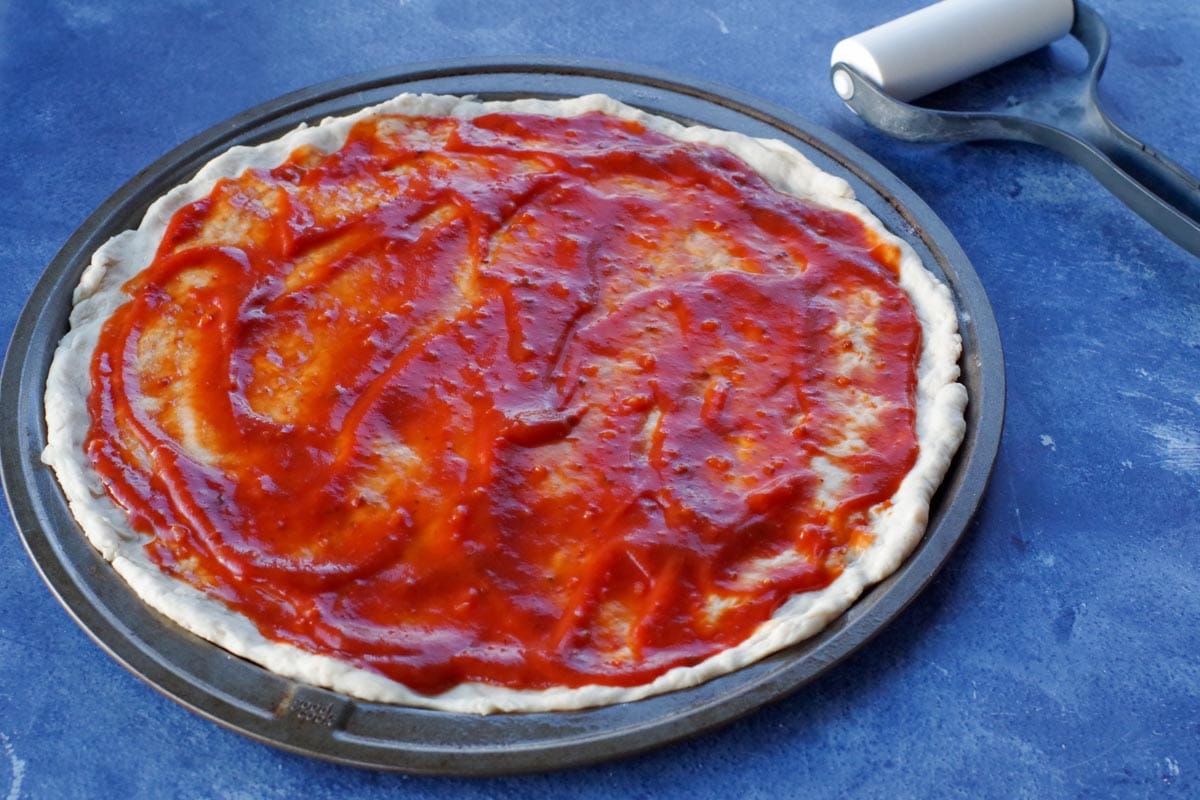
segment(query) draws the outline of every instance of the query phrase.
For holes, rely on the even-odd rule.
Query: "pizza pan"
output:
[[[910,189],[859,149],[796,115],[728,89],[603,62],[468,60],[436,63],[356,76],[305,89],[247,111],[186,142],[136,176],[88,217],[47,268],[19,319],[0,378],[0,429],[4,486],[25,547],[51,589],[88,634],[126,668],[179,703],[227,727],[285,749],[345,764],[418,773],[473,775],[555,769],[634,753],[721,725],[798,689],[861,646],[899,613],[927,584],[964,534],[984,492],[999,445],[1004,405],[1003,358],[995,319],[976,273],[944,225]],[[661,116],[788,141],[827,171],[849,179],[860,199],[891,229],[911,242],[925,261],[953,290],[963,337],[962,375],[970,394],[966,438],[935,501],[929,529],[919,547],[894,575],[873,588],[822,634],[736,672],[697,687],[625,704],[583,711],[472,716],[369,703],[283,679],[187,633],[147,608],[89,545],[73,519],[53,475],[38,459],[46,441],[42,399],[47,371],[56,345],[67,329],[73,289],[92,252],[112,235],[137,225],[149,204],[229,146],[271,140],[298,124],[348,112],[405,91],[476,95],[483,99],[566,96],[602,92]]]

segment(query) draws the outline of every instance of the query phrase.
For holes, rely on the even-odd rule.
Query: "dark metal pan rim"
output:
[[[0,433],[7,444],[0,453],[5,491],[27,551],[54,594],[89,635],[127,669],[179,703],[231,729],[288,750],[344,764],[417,773],[483,775],[563,768],[628,755],[717,727],[798,689],[858,649],[896,617],[935,575],[965,533],[984,492],[999,445],[1004,409],[1004,361],[995,320],[981,283],[962,250],[935,214],[904,184],[858,148],[787,111],[726,88],[608,61],[537,59],[460,59],[365,73],[293,92],[240,114],[187,141],[138,174],[100,206],[71,237],[40,278],[16,325],[0,378]],[[966,438],[934,502],[929,529],[915,552],[890,578],[867,590],[857,603],[817,636],[728,675],[688,689],[625,704],[580,711],[474,716],[368,703],[283,679],[185,632],[144,606],[83,538],[50,471],[39,462],[45,439],[42,399],[50,358],[67,325],[73,288],[96,247],[119,231],[138,225],[147,205],[229,146],[272,138],[301,122],[350,111],[405,91],[476,95],[485,99],[524,96],[556,97],[601,92],[663,116],[789,141],[825,170],[849,179],[859,198],[891,229],[908,240],[954,293],[964,345],[961,367],[970,396]]]

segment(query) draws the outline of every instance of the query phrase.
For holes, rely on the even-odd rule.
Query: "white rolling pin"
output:
[[[920,97],[1027,53],[1068,34],[1074,19],[1074,0],[945,0],[838,42],[833,51],[830,65],[845,62],[879,85],[892,97],[904,101]],[[854,90],[848,75],[837,71],[833,78],[835,91],[846,100]]]

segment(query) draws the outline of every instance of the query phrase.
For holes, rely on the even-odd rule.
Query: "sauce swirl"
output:
[[[429,695],[472,681],[518,688],[642,684],[740,643],[794,594],[826,587],[870,541],[870,514],[888,501],[917,457],[914,398],[921,333],[911,305],[897,283],[897,254],[852,217],[782,194],[726,150],[672,139],[639,124],[593,113],[573,118],[497,114],[465,119],[381,116],[359,122],[334,154],[303,147],[274,169],[250,169],[174,214],[152,263],[124,287],[130,298],[106,323],[92,362],[87,456],[161,568],[247,616],[269,638],[357,664]]]

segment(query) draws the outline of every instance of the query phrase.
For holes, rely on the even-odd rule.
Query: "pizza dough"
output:
[[[46,398],[48,445],[43,459],[55,469],[77,519],[92,543],[150,606],[197,634],[279,674],[370,700],[473,713],[567,709],[622,702],[692,685],[733,670],[816,633],[851,604],[865,588],[892,573],[919,541],[926,523],[930,501],[962,437],[966,392],[957,381],[960,344],[950,294],[921,264],[909,246],[883,229],[842,180],[824,173],[783,143],[698,127],[687,128],[597,95],[558,102],[529,100],[485,104],[452,97],[406,95],[354,115],[297,130],[276,141],[251,148],[236,148],[207,164],[194,179],[153,204],[139,229],[119,235],[98,251],[76,290],[71,330],[60,345],[49,375]],[[371,356],[381,359],[376,373],[351,386],[329,382],[324,394],[307,390],[353,359],[336,348],[366,328],[339,328],[338,311],[365,312],[352,306],[322,307],[324,324],[299,326],[310,338],[285,348],[282,326],[256,356],[246,355],[252,375],[206,364],[202,341],[223,329],[220,273],[249,269],[233,243],[252,234],[254,222],[287,213],[267,195],[242,190],[259,178],[300,186],[297,169],[322,166],[324,154],[337,154],[348,140],[363,144],[363,163],[370,162],[370,139],[355,138],[366,125],[378,136],[397,136],[407,159],[444,158],[446,136],[455,136],[455,155],[437,170],[400,171],[412,197],[423,191],[412,176],[468,171],[503,161],[511,173],[489,177],[488,192],[470,196],[469,207],[477,211],[507,192],[540,209],[538,216],[496,206],[503,222],[486,239],[492,252],[449,257],[446,263],[473,265],[469,273],[412,272],[446,284],[432,310],[423,311],[419,294],[391,309],[382,293],[368,305],[371,324],[385,320],[401,331],[389,346],[381,329],[371,329]],[[203,538],[222,527],[213,520],[252,507],[244,484],[229,484],[241,504],[230,503],[221,483],[246,456],[245,441],[221,450],[220,424],[193,400],[201,391],[221,403],[233,398],[244,406],[225,413],[261,417],[278,438],[300,440],[315,406],[336,417],[341,451],[354,468],[354,494],[342,491],[335,499],[355,505],[333,527],[287,553],[273,545],[255,554],[239,538],[281,542],[260,531],[265,517],[254,517],[254,535],[235,532],[222,541]],[[428,678],[397,656],[394,642],[375,650],[370,639],[384,629],[380,615],[352,619],[333,634],[327,632],[330,609],[366,602],[347,587],[413,564],[435,565],[442,556],[479,571],[478,578],[444,585],[464,594],[465,614],[457,628],[436,628],[445,596],[431,598],[428,621],[406,606],[392,627],[427,632],[413,639],[414,660],[424,663],[428,650],[443,650],[442,666],[463,660],[464,681],[444,669]],[[135,338],[139,386],[125,426],[168,430],[167,445],[151,447],[96,435],[89,400],[97,417],[110,413],[101,400],[113,379],[97,354],[110,319],[130,317],[131,296],[158,309]],[[738,183],[747,197],[779,192],[778,206],[806,219],[816,231],[803,254],[762,242],[751,259],[736,241],[719,245],[721,230],[695,208]],[[514,597],[526,606],[551,604],[528,612],[528,623],[560,619],[555,670],[532,674],[524,664],[543,642],[485,631],[469,640],[446,635],[465,631],[497,605],[476,595],[526,578],[535,566],[548,581],[563,580],[567,588],[532,591],[526,584]],[[419,450],[420,431],[455,429],[454,415],[438,417],[430,408],[473,408],[464,390],[481,370],[448,373],[398,366],[404,342],[417,342],[426,361],[549,364],[537,379],[514,372],[505,379],[496,366],[476,389],[490,404],[439,449]],[[916,416],[873,395],[875,380],[899,381],[872,338],[888,314],[914,316],[920,328],[908,344],[915,349],[910,390]],[[845,465],[870,462],[908,413],[913,445],[907,449],[895,492],[851,513],[855,493],[870,495]],[[470,239],[453,236],[463,193],[454,200],[428,205],[419,217],[394,215],[388,233],[411,254],[421,235],[429,253],[441,253]],[[338,230],[344,216],[392,203],[397,185],[392,174],[375,163],[371,187],[390,186],[387,198],[356,189],[352,197],[309,208],[292,223],[271,229],[298,238],[325,223]],[[854,252],[847,263],[877,263],[876,273],[892,273],[906,303],[884,303],[872,288],[848,290],[831,277],[818,282],[817,253]],[[328,253],[340,245],[325,242],[280,269],[276,300],[336,270],[347,298],[359,291],[353,268]],[[581,571],[577,562],[597,563],[604,541],[546,529],[546,518],[569,528],[577,517],[582,528],[606,505],[624,502],[630,511],[609,524],[622,545],[612,564]],[[499,507],[499,497],[517,498],[519,530],[536,533],[561,550],[547,555],[530,545],[498,545],[481,555],[478,531],[509,514]],[[792,549],[828,547],[807,536],[786,532],[796,548],[770,549],[770,524],[779,526],[821,523],[838,529],[834,550],[800,559]],[[139,501],[134,495],[158,479],[185,483],[190,475],[195,485],[167,487],[192,501],[201,495],[218,498],[189,517],[176,507],[160,514],[156,501]],[[598,256],[587,248],[601,229],[628,233],[617,248],[639,248],[640,258],[603,273],[603,280],[593,281]],[[490,467],[482,484],[468,469],[462,484],[488,489],[473,507],[454,492],[447,468],[464,454],[483,454],[503,467]],[[792,587],[763,622],[740,622],[748,628],[736,641],[721,643],[722,631],[737,630],[731,620],[758,601],[753,583]],[[812,408],[803,411],[777,386],[757,396],[740,393],[748,385],[771,386],[772,382],[819,394],[839,409],[840,422],[826,420],[817,435],[805,429],[819,426]],[[158,255],[170,259],[174,246],[206,254],[203,266],[171,267],[186,278],[147,289],[140,281]],[[527,269],[546,240],[559,242],[554,263],[588,274],[586,290],[573,288],[564,276],[545,282]],[[325,507],[320,497],[303,499],[299,484],[284,491],[261,469],[257,494],[283,497],[269,513],[283,515],[300,506]],[[475,534],[469,546],[421,557],[416,553],[443,524]],[[677,542],[644,544],[669,532],[702,539],[710,529],[720,570],[689,559],[707,545],[687,550]],[[443,476],[447,501],[430,513],[417,508],[423,469]],[[554,399],[543,407],[508,403],[520,381],[543,382]],[[691,642],[675,642],[669,633],[682,617],[681,609],[692,609],[687,626],[709,630],[703,652]],[[760,219],[748,230],[757,233],[782,224],[790,237],[810,236],[792,220],[779,221],[751,202]],[[793,374],[775,379],[804,362],[809,337],[829,343],[802,381]],[[199,552],[216,554],[211,566],[181,555],[174,542],[200,538]],[[599,219],[614,197],[638,213],[628,218]],[[659,236],[634,236],[658,210],[667,221]],[[238,212],[218,220],[205,205],[211,196]],[[483,450],[465,442],[470,431],[491,430]],[[773,427],[752,420],[776,411],[792,416]],[[395,489],[408,499],[400,511],[380,499]],[[660,476],[650,489],[640,482],[638,464]],[[507,357],[498,355],[476,341],[507,342]],[[704,184],[702,192],[671,181],[686,174]],[[264,458],[299,458],[295,451],[263,450]],[[150,509],[134,519],[111,498],[115,493],[126,507]],[[308,594],[288,594],[280,587],[308,582]],[[593,169],[600,160],[625,165],[604,174]],[[358,530],[383,530],[368,548]],[[587,145],[590,160],[571,161],[568,154]],[[388,376],[369,403],[370,379]],[[498,564],[518,552],[522,555],[504,575]],[[359,155],[343,154],[334,159],[343,171]],[[833,309],[841,315],[815,328],[813,321]],[[661,554],[686,552],[685,569]],[[781,263],[764,269],[761,255],[769,250]],[[596,147],[594,136],[612,136],[613,146]],[[586,163],[591,179],[580,184],[578,163]],[[728,209],[746,206],[745,197],[733,194]],[[389,439],[371,434],[385,418]],[[646,571],[644,579],[628,576],[632,564]],[[108,490],[96,466],[108,464]],[[427,396],[414,389],[436,385],[443,388]],[[318,353],[328,354],[324,367],[312,367]],[[636,170],[626,164],[628,153],[638,153]],[[554,178],[556,163],[573,181]],[[472,515],[473,523],[452,523],[457,515]],[[401,418],[410,412],[427,414],[410,423]],[[636,556],[648,553],[658,560],[643,565]],[[300,610],[297,597],[318,598]],[[92,381],[98,376],[105,385],[97,396]],[[462,147],[488,156],[462,157]],[[582,247],[576,260],[561,250]],[[203,295],[212,306],[185,301]],[[386,519],[373,529],[373,510]],[[571,233],[559,236],[546,220]],[[385,676],[388,672],[407,677],[403,683]],[[192,216],[208,227],[189,228]],[[260,324],[242,314],[238,324]],[[690,597],[679,585],[690,586],[699,597]],[[508,529],[500,526],[493,533],[502,540]],[[412,479],[398,490],[400,474]],[[149,523],[159,513],[160,531]],[[332,339],[313,342],[328,330]],[[695,326],[680,320],[696,315]],[[473,324],[480,336],[464,333]],[[191,467],[177,471],[181,458]],[[667,666],[651,668],[656,657]],[[688,159],[704,165],[693,171]],[[245,610],[260,614],[253,622]],[[580,682],[594,673],[596,682]]]

